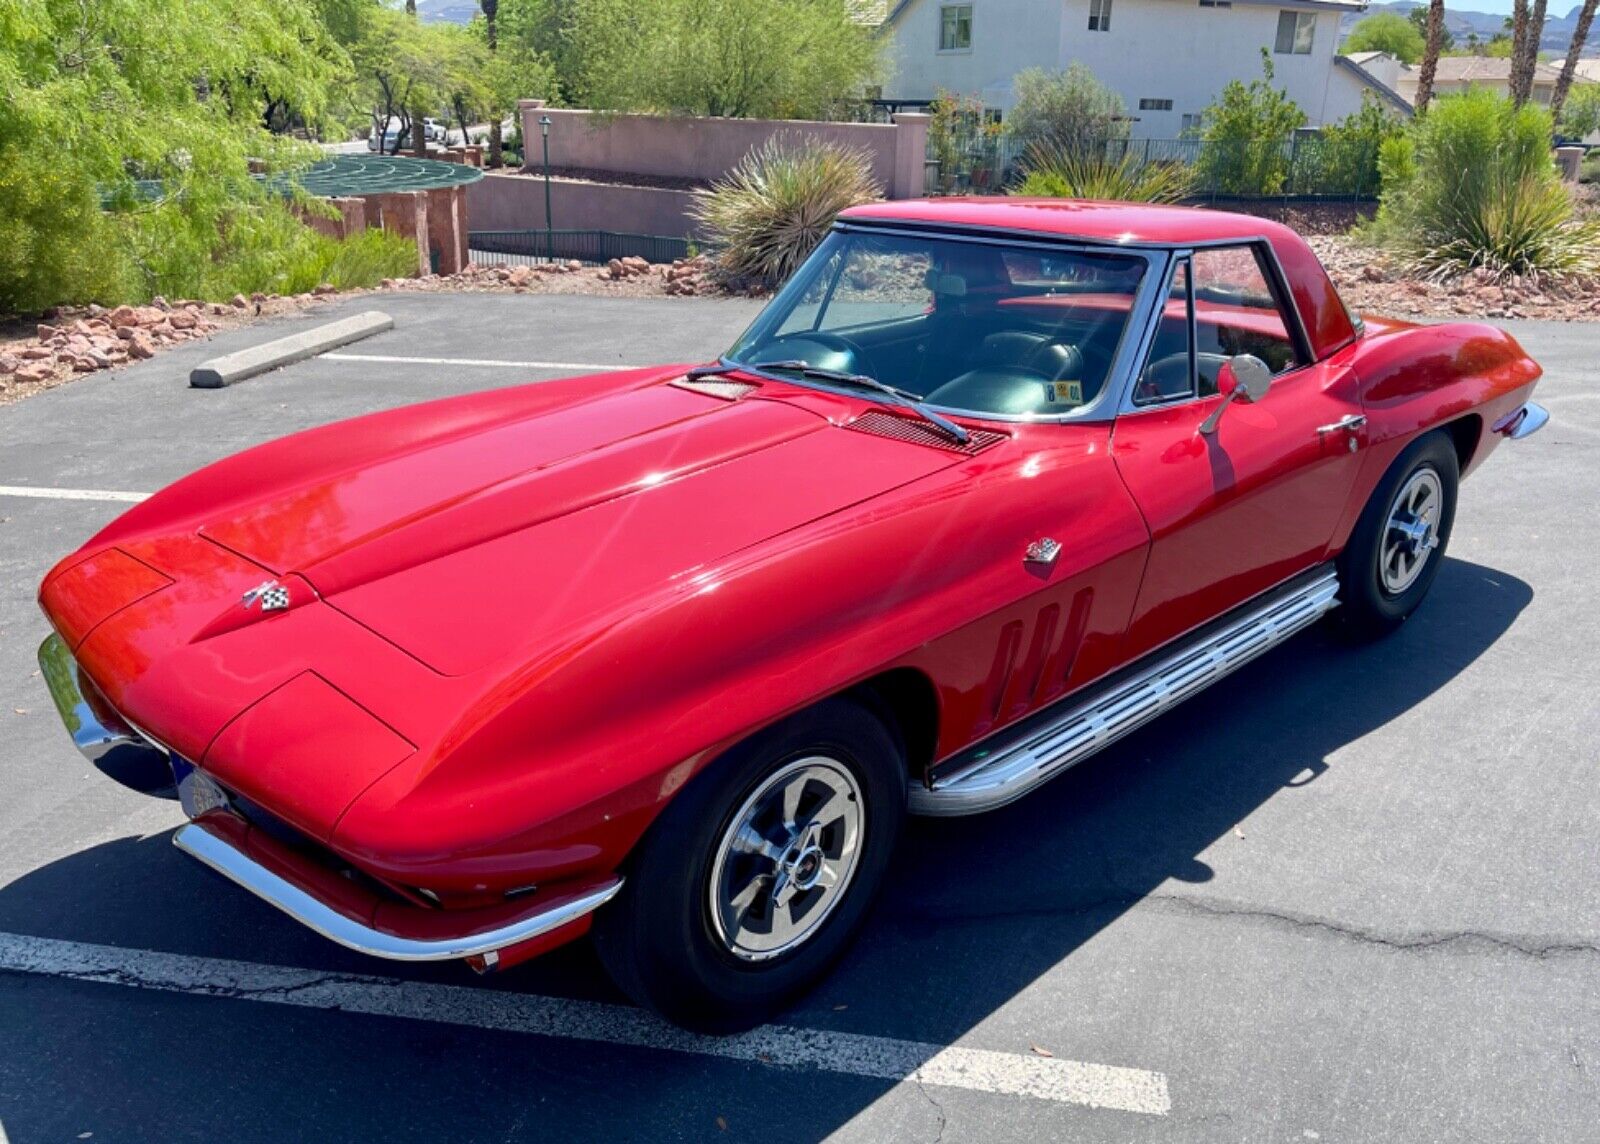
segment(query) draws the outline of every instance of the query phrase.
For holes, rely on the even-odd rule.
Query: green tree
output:
[[[1405,14],[1407,19],[1417,31],[1419,35],[1426,39],[1431,8],[1431,4],[1410,8]],[[1441,51],[1448,53],[1456,47],[1453,34],[1443,28],[1441,22]],[[1442,11],[1444,6],[1440,5],[1440,11]]]
[[[1004,121],[1008,132],[1025,148],[1042,147],[1059,154],[1093,157],[1104,156],[1109,142],[1127,135],[1126,107],[1121,97],[1101,83],[1084,64],[1074,61],[1065,71],[1051,72],[1036,68],[1024,70],[1013,79],[1016,102]]]
[[[630,0],[500,0],[500,43],[515,39],[533,56],[550,60],[562,100],[575,105],[618,111],[653,111],[715,116],[808,118],[819,116],[869,82],[878,72],[883,42],[855,20],[849,0],[655,0],[647,5]]]
[[[1559,124],[1560,132],[1570,138],[1581,139],[1600,130],[1600,84],[1582,84],[1574,88],[1561,107]]]
[[[29,311],[63,301],[147,296],[196,284],[203,269],[223,266],[252,232],[247,220],[277,209],[251,175],[252,165],[286,170],[315,157],[315,151],[268,132],[263,125],[274,102],[292,108],[306,123],[324,114],[328,93],[349,66],[343,50],[328,34],[308,0],[6,0],[0,7],[0,247],[0,311]]]
[[[1262,49],[1263,77],[1246,84],[1238,80],[1229,81],[1215,102],[1203,110],[1202,145],[1197,165],[1198,187],[1225,194],[1268,195],[1281,193],[1289,171],[1289,135],[1307,122],[1305,114],[1284,90],[1274,86],[1275,73],[1269,53]]]
[[[1361,20],[1352,29],[1341,47],[1342,54],[1369,51],[1386,51],[1408,65],[1417,63],[1422,57],[1425,44],[1424,35],[1411,20],[1394,12],[1378,12]]]

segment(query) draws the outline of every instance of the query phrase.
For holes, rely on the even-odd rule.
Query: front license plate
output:
[[[180,804],[188,817],[196,818],[208,811],[227,808],[229,802],[227,794],[221,787],[186,760],[174,754],[170,758]]]

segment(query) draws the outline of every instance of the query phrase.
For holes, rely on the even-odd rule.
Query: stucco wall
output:
[[[554,229],[592,229],[670,237],[682,237],[697,234],[688,212],[692,193],[675,190],[599,184],[551,179],[551,216]],[[541,177],[510,173],[487,172],[484,178],[466,187],[467,212],[472,230],[512,230],[543,229],[545,225],[544,181]]]
[[[921,195],[927,116],[917,114],[898,116],[892,125],[611,114],[585,110],[545,108],[539,100],[521,101],[526,170],[537,170],[542,163],[540,117],[549,116],[549,154],[551,166],[708,181],[724,175],[754,149],[777,133],[846,144],[871,156],[873,173],[891,199]]]
[[[1338,13],[1285,3],[1280,6],[1235,2],[1233,8],[1200,8],[1195,0],[1113,0],[1109,32],[1088,31],[1089,0],[972,0],[972,49],[968,52],[939,52],[939,0],[913,0],[892,28],[894,75],[884,91],[889,98],[929,99],[941,88],[982,97],[989,106],[1008,110],[1014,101],[1012,78],[1029,66],[1057,70],[1077,59],[1123,98],[1136,122],[1130,127],[1133,138],[1175,138],[1181,134],[1183,114],[1201,112],[1232,78],[1248,82],[1261,76],[1261,49],[1274,47],[1280,10],[1308,10],[1317,19],[1312,51],[1307,55],[1271,54],[1277,82],[1306,113],[1312,127],[1342,117],[1349,109],[1345,86],[1334,79]],[[1139,110],[1140,99],[1172,99],[1172,111]]]

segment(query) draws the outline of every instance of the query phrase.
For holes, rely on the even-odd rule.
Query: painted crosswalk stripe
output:
[[[0,485],[0,496],[27,498],[100,501],[136,503],[146,499],[152,494],[140,492],[50,487]]]
[[[764,1026],[734,1037],[713,1037],[685,1032],[639,1010],[611,1004],[402,980],[397,978],[329,972],[123,948],[0,932],[0,970],[170,992],[400,1018],[562,1039],[700,1055],[778,1068],[815,1070],[894,1082],[909,1082],[1150,1115],[1165,1115],[1172,1109],[1165,1075],[1157,1072],[1032,1055],[783,1026]]]
[[[569,370],[581,372],[617,372],[641,367],[626,365],[605,365],[588,363],[461,358],[395,356],[330,352],[320,355],[317,360],[347,362],[402,364],[447,365],[547,370]]]

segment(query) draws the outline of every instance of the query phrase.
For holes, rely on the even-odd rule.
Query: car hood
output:
[[[959,454],[848,428],[794,402],[743,391],[733,400],[658,382],[527,416],[511,413],[456,436],[432,437],[366,462],[290,484],[201,522],[199,534],[296,586],[301,580],[322,599],[445,675],[464,674],[534,648],[543,656],[618,618],[662,592],[714,590],[718,562],[743,549],[950,464]]]

